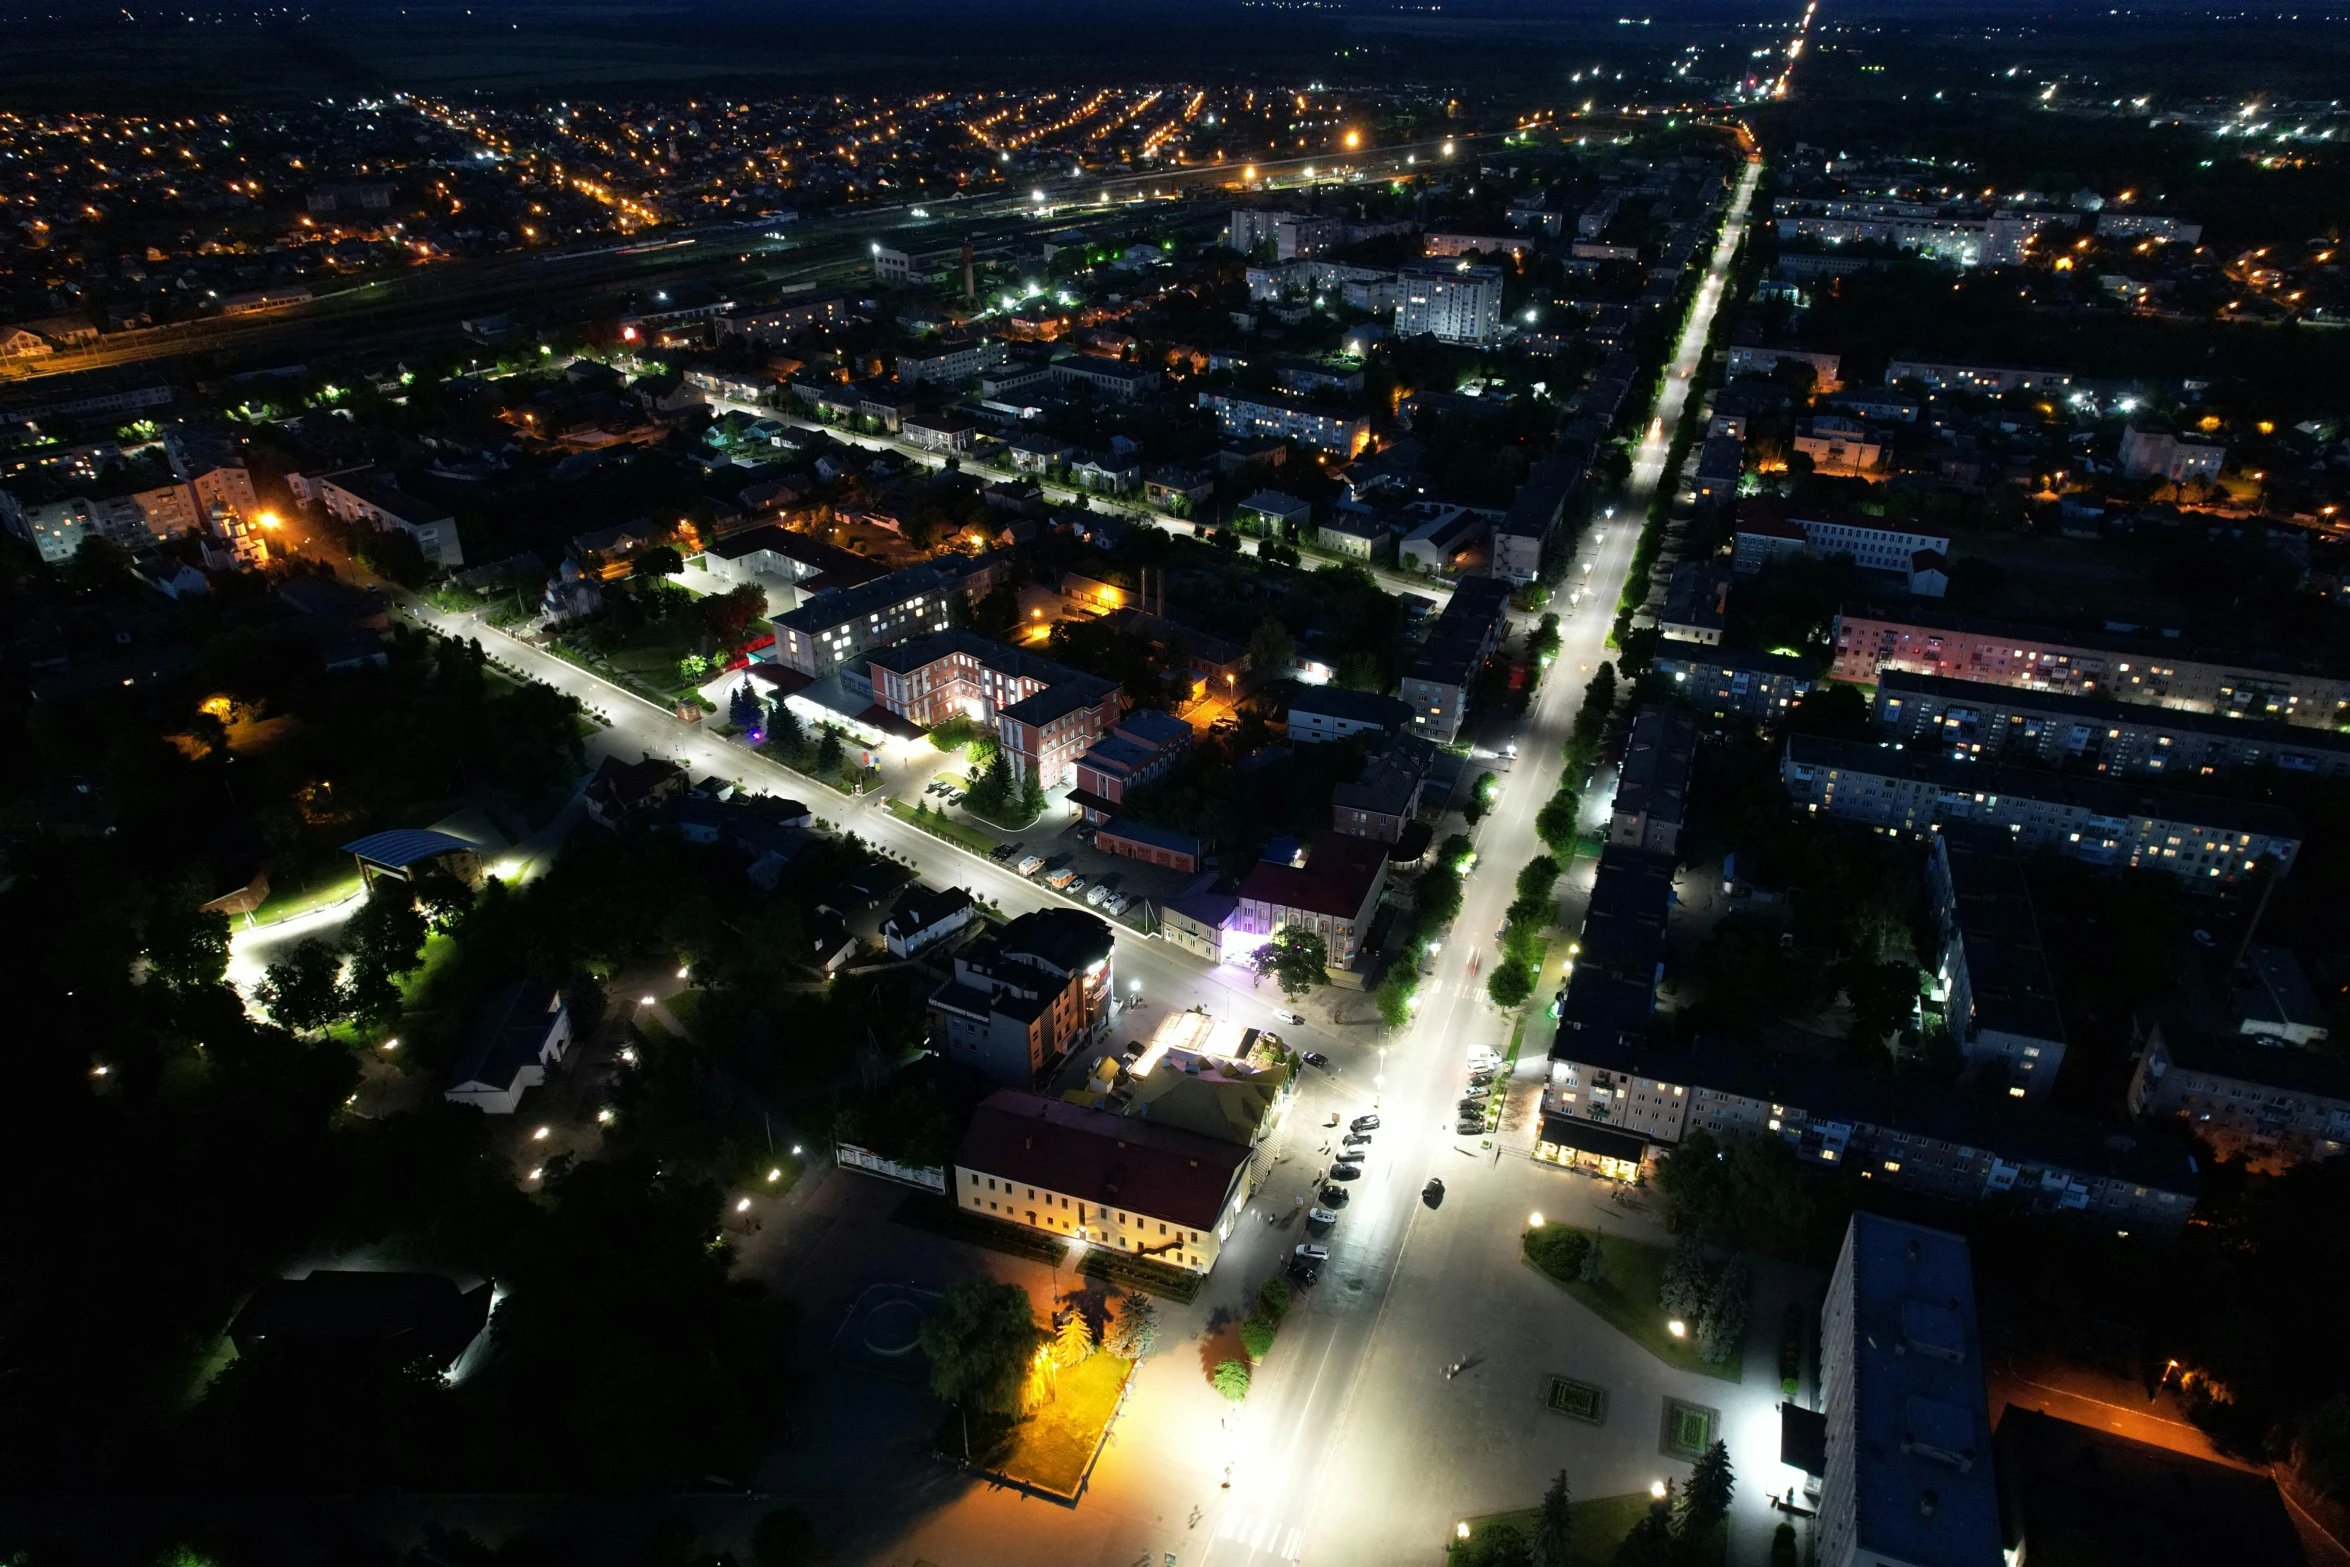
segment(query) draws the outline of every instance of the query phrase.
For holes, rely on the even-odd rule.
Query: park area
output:
[[[1010,1428],[1001,1458],[991,1466],[1004,1475],[1060,1497],[1076,1497],[1131,1377],[1136,1363],[1111,1353],[1094,1353],[1075,1365],[1053,1372],[1049,1397]]]
[[[1523,1243],[1525,1262],[1659,1359],[1676,1368],[1735,1383],[1743,1378],[1738,1356],[1723,1364],[1709,1363],[1699,1354],[1697,1333],[1673,1334],[1661,1303],[1671,1251],[1622,1237],[1553,1223],[1526,1231]],[[1588,1277],[1584,1263],[1595,1242],[1600,1254],[1595,1277]]]

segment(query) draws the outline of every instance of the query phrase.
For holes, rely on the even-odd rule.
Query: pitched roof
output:
[[[1238,888],[1238,897],[1279,907],[1351,919],[1358,915],[1385,861],[1385,845],[1366,840],[1330,834],[1317,843],[1304,868],[1262,861],[1251,867]]]
[[[1235,1180],[1250,1158],[1246,1146],[1007,1088],[991,1095],[978,1109],[956,1152],[956,1167],[1047,1189],[1088,1202],[1205,1230],[1216,1225]]]

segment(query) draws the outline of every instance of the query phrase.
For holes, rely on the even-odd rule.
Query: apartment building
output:
[[[1502,311],[1503,277],[1500,267],[1482,265],[1419,263],[1405,266],[1399,273],[1402,295],[1394,321],[1398,336],[1434,335],[1441,341],[1482,346],[1498,342],[1503,334]],[[1508,241],[1510,245],[1523,245],[1523,241]]]
[[[2131,1116],[2143,1122],[2174,1121],[2224,1158],[2240,1160],[2257,1169],[2275,1171],[2306,1161],[2335,1157],[2350,1145],[2350,1063],[2335,1055],[2299,1046],[2275,1035],[2224,1032],[2200,1026],[2175,1009],[2159,1009],[2139,1019],[2133,1031],[2140,1052],[2126,1098]]]
[[[1804,810],[1882,829],[1924,833],[1955,823],[1975,822],[2002,832],[2020,852],[2046,848],[2096,865],[2156,868],[2178,876],[2192,889],[2230,886],[2268,859],[2279,877],[2289,872],[2302,843],[2302,829],[2290,813],[2266,803],[2187,795],[2107,778],[2070,776],[1989,764],[1952,762],[1895,746],[1794,735],[1787,742],[1780,775],[1794,805]]]
[[[1989,1077],[2012,1098],[2042,1100],[2050,1092],[2064,1060],[2067,1036],[2021,860],[1998,836],[1956,827],[1934,835],[1929,855],[1928,890],[1936,921],[1939,948],[1935,984],[1951,1034],[1973,1077]]]
[[[1722,646],[1696,651],[1679,648],[1670,639],[1661,645],[1653,664],[1658,673],[1674,681],[1677,696],[1698,711],[1719,719],[1738,717],[1760,722],[1781,717],[1816,684],[1808,661],[1796,655]]]
[[[1825,1468],[1815,1529],[1819,1567],[2000,1567],[2004,1561],[2001,1515],[1967,1242],[1957,1235],[1858,1211],[1850,1222],[1821,1311],[1819,1339]]]
[[[2189,648],[2165,639],[2038,628],[1905,606],[1899,609],[1847,604],[1836,618],[1831,679],[1873,685],[1882,670],[1895,670],[2201,712],[2335,729],[2350,723],[2350,674],[2282,658]]]
[[[399,530],[414,538],[427,563],[452,570],[462,565],[464,559],[455,518],[444,506],[404,493],[378,473],[368,471],[322,477],[316,481],[317,495],[328,513],[345,522],[379,531]]]
[[[1113,985],[1111,929],[1104,920],[1076,909],[1055,907],[1024,914],[1001,928],[973,939],[955,954],[953,974],[929,999],[934,1039],[945,1058],[972,1067],[996,1082],[1021,1086],[1032,1084],[1073,1049],[1098,1041],[1108,1026]]]
[[[930,385],[957,388],[964,381],[1009,363],[1009,347],[1002,339],[968,334],[942,338],[921,352],[899,355],[896,365],[896,379],[905,386]]]
[[[2225,446],[2157,428],[2140,428],[2134,425],[2125,427],[2118,452],[2123,473],[2128,477],[2161,479],[2174,484],[2213,483],[2219,478],[2226,456]]]
[[[963,1210],[1070,1240],[1111,1248],[1201,1275],[1211,1272],[1247,1201],[1253,1148],[1101,1109],[1007,1088],[983,1100],[958,1146],[951,1174],[956,1203]]]
[[[1570,503],[1581,487],[1587,466],[1581,459],[1553,457],[1536,462],[1503,519],[1493,527],[1492,575],[1517,583],[1530,583],[1539,576],[1544,560],[1552,553]]]
[[[2127,1232],[2176,1233],[2193,1210],[2197,1188],[2196,1166],[2187,1145],[2152,1130],[2127,1130],[2025,1101],[1958,1094],[1924,1080],[1882,1077],[1807,1059],[1773,1056],[1746,1042],[1701,1041],[1694,1051],[1656,1050],[1615,1030],[1562,1031],[1551,1051],[1536,1158],[1627,1180],[1652,1166],[1697,1129],[1727,1141],[1766,1135],[1780,1137],[1806,1163],[1849,1169],[1860,1179],[1952,1204],[1998,1203],[2031,1214],[2070,1215]]]
[[[739,340],[760,348],[778,344],[813,328],[842,326],[847,320],[847,302],[843,296],[832,295],[791,301],[763,308],[722,313],[712,319],[720,345]]]
[[[1411,711],[1415,733],[1440,744],[1452,742],[1464,722],[1469,685],[1506,638],[1510,584],[1495,578],[1465,579],[1458,586],[1399,685],[1400,698]]]
[[[876,650],[862,661],[876,704],[924,729],[959,716],[991,724],[999,710],[1077,676],[1064,666],[965,630],[932,631]]]
[[[1646,705],[1634,717],[1620,769],[1613,802],[1608,843],[1671,855],[1677,852],[1697,746],[1697,724],[1693,714],[1679,707]]]
[[[1759,499],[1739,503],[1732,568],[1739,574],[1753,574],[1774,559],[1791,554],[1809,554],[1822,557],[1848,556],[1863,570],[1897,575],[1913,595],[1939,598],[1946,589],[1948,533],[1892,519],[1837,512],[1811,517],[1785,515],[1777,505]]]
[[[1139,709],[1117,720],[1114,726],[1077,760],[1070,800],[1088,820],[1100,823],[1118,815],[1130,790],[1167,774],[1189,749],[1193,736],[1189,725],[1159,710]]]
[[[1407,726],[1412,716],[1410,708],[1399,700],[1333,686],[1300,686],[1290,699],[1286,716],[1287,737],[1295,744],[1327,743],[1360,734],[1392,734]]]
[[[1884,385],[1891,387],[1913,382],[1930,392],[1949,391],[1994,395],[2015,391],[2060,392],[2070,390],[2074,378],[2068,373],[2045,369],[1991,366],[1893,359],[1884,374]]]
[[[1122,690],[1115,681],[1087,674],[1075,674],[997,711],[998,744],[1018,782],[1034,779],[1040,789],[1052,789],[1074,780],[1077,762],[1117,725],[1123,706]]]
[[[1836,353],[1792,347],[1766,347],[1748,344],[1733,344],[1727,351],[1727,380],[1749,375],[1770,375],[1782,364],[1802,364],[1811,368],[1815,377],[1815,390],[1825,392],[1837,389],[1841,358]]]
[[[1398,844],[1416,820],[1434,749],[1424,742],[1407,737],[1395,739],[1368,757],[1358,779],[1333,786],[1331,824],[1334,831],[1387,844]]]
[[[1152,367],[1086,354],[1079,354],[1055,360],[1049,368],[1052,379],[1065,387],[1084,388],[1097,397],[1122,402],[1137,401],[1161,385],[1164,377]]]
[[[1347,410],[1324,407],[1277,393],[1213,391],[1197,393],[1197,406],[1217,419],[1222,434],[1233,438],[1293,440],[1305,446],[1351,459],[1369,445],[1371,437],[1368,416]]]
[[[2290,774],[2328,778],[2350,777],[2350,738],[2332,730],[2240,718],[1888,669],[1879,677],[1872,712],[1883,737],[1960,761],[2022,761],[2086,769],[2114,776],[2202,777],[2266,768]]]

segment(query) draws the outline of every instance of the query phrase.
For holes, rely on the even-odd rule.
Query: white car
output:
[[[1016,867],[1017,873],[1023,876],[1032,875],[1043,867],[1045,862],[1042,856],[1034,854],[1027,854],[1020,859]]]
[[[1308,1218],[1311,1223],[1326,1226],[1334,1225],[1338,1220],[1339,1216],[1335,1211],[1317,1206],[1308,1210]]]
[[[1294,1254],[1297,1258],[1314,1262],[1324,1262],[1329,1259],[1330,1253],[1327,1247],[1310,1243],[1297,1245],[1294,1249]]]
[[[1097,882],[1085,893],[1085,901],[1089,906],[1100,907],[1108,901],[1112,891],[1109,886]]]
[[[1113,915],[1121,915],[1130,905],[1131,899],[1123,893],[1113,893],[1102,905],[1105,911]]]

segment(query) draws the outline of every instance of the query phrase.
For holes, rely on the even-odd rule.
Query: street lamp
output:
[[[1676,1339],[1686,1338],[1687,1330],[1686,1323],[1680,1319],[1673,1319],[1668,1322],[1668,1332]]]
[[[1535,1211],[1530,1216],[1528,1227],[1538,1229],[1543,1227],[1545,1221],[1541,1212]]]

